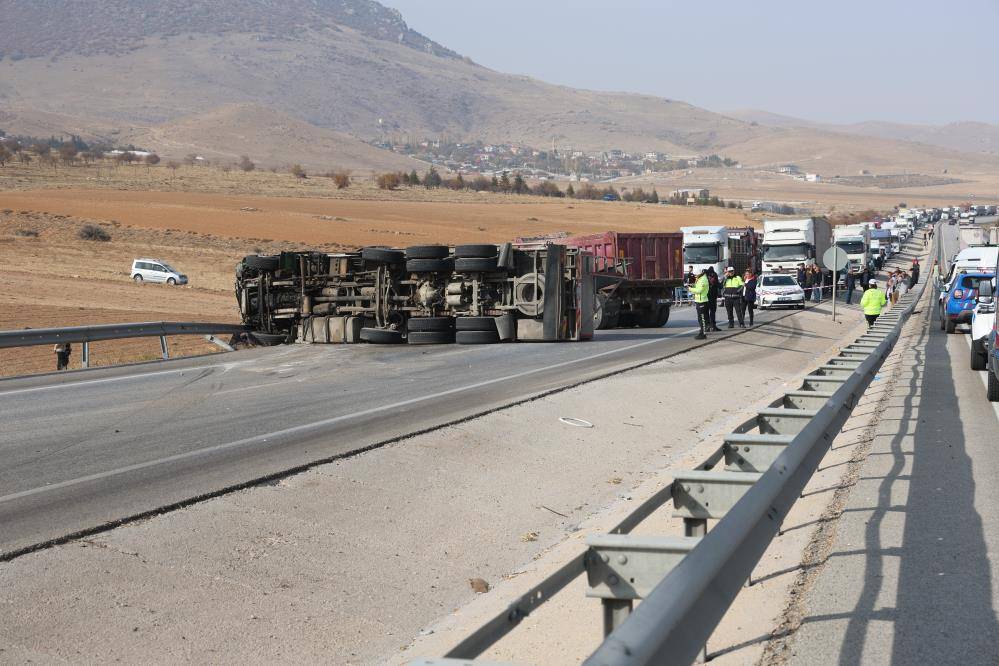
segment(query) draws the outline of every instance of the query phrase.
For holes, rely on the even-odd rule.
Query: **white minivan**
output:
[[[133,261],[131,272],[132,280],[138,284],[145,282],[164,283],[170,285],[184,285],[188,283],[188,277],[172,267],[167,263],[158,259],[141,258]]]

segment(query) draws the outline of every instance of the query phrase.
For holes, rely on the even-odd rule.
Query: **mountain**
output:
[[[644,95],[580,90],[488,70],[409,28],[399,13],[370,0],[91,0],[0,0],[5,29],[0,32],[0,110],[12,117],[0,126],[12,133],[42,117],[48,127],[64,119],[63,133],[143,138],[144,146],[166,153],[171,146],[198,144],[228,154],[253,154],[255,142],[268,132],[252,123],[296,125],[292,133],[307,143],[312,134],[341,144],[347,136],[366,141],[441,137],[545,147],[555,140],[561,149],[655,151],[685,156],[714,153],[756,164],[809,160],[823,165],[822,173],[902,169],[927,172],[999,169],[999,158],[973,156],[898,140],[879,144],[819,127],[775,127],[708,111],[683,102]],[[293,151],[276,145],[263,151],[279,162],[298,161]],[[367,154],[366,163],[390,168],[397,156],[387,152]],[[241,129],[213,136],[212,131],[227,124]]]
[[[745,109],[726,113],[731,117],[763,126],[779,128],[812,128],[854,135],[873,137],[889,140],[925,144],[959,152],[975,154],[999,154],[999,126],[985,123],[965,121],[941,125],[926,125],[897,123],[882,121],[867,121],[850,124],[840,124],[822,123],[755,109]]]
[[[236,162],[242,154],[253,155],[252,159],[266,165],[279,165],[292,161],[312,170],[331,170],[338,168],[363,171],[424,169],[427,165],[407,157],[379,149],[347,134],[314,126],[283,113],[250,103],[228,105],[203,113],[132,132],[125,137],[132,144],[142,146],[156,146],[159,151],[174,155],[200,154],[213,161]]]

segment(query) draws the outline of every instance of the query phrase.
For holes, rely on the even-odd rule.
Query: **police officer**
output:
[[[697,315],[700,330],[695,339],[700,340],[706,339],[706,333],[710,327],[710,323],[708,313],[708,293],[710,288],[707,270],[703,270],[693,285],[688,288],[693,298]]]
[[[743,290],[745,283],[732,266],[727,266],[722,291],[725,307],[730,329],[734,328],[734,314],[737,315],[740,327],[745,328],[744,318],[745,310],[745,303],[743,297]]]

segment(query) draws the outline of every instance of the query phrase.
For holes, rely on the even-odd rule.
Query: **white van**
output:
[[[133,260],[131,272],[132,280],[138,284],[145,282],[164,283],[172,286],[177,285],[184,285],[188,283],[188,277],[172,267],[168,263],[156,259],[142,258]]]

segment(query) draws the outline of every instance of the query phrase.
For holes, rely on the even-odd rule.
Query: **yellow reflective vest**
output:
[[[887,304],[887,299],[884,291],[879,288],[875,287],[866,290],[861,298],[860,305],[865,315],[880,315],[883,307]]]
[[[703,303],[708,301],[709,281],[706,274],[702,274],[698,278],[693,286],[689,287],[689,289],[696,303]]]

